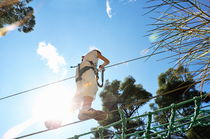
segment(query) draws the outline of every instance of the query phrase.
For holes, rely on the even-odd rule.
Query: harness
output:
[[[87,71],[91,69],[92,70],[93,70],[95,75],[98,80],[99,78],[98,69],[97,69],[92,61],[87,61],[92,65],[90,66],[86,66],[82,68],[80,68],[80,64],[78,64],[78,77],[76,78],[76,82],[83,80],[82,79],[82,75]],[[104,77],[104,71],[106,70],[103,69],[101,74],[101,78],[102,82],[100,85],[97,79],[97,84],[99,87],[103,87]]]

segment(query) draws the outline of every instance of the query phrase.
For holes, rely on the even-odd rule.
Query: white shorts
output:
[[[89,96],[93,98],[94,99],[98,90],[98,88],[95,74],[93,70],[91,69],[88,70],[82,74],[82,80],[76,82],[77,86],[77,90],[76,95],[77,97],[82,98],[85,96]]]

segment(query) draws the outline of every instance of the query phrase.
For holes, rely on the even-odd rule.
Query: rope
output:
[[[122,124],[122,129],[121,127],[122,132],[121,135],[121,139],[125,139],[125,133],[127,129],[126,130],[126,125],[127,119],[126,119],[122,110],[123,109],[118,109],[118,111],[119,111]]]
[[[195,102],[194,115],[191,120],[191,123],[188,128],[190,129],[195,123],[196,125],[196,120],[200,110],[201,101],[202,100],[198,99],[198,97],[194,97]]]
[[[159,51],[161,52],[152,53],[152,54],[139,57],[135,58],[125,61],[121,62],[108,66],[105,67],[105,69],[116,66],[123,64],[124,64],[134,61],[144,58],[150,57],[154,55],[160,54],[168,51]]]
[[[104,129],[101,127],[99,127],[98,130],[100,138],[100,139],[104,139],[104,137],[103,133]]]
[[[75,76],[73,76],[71,77],[65,78],[61,80],[55,81],[47,84],[41,85],[37,87],[34,87],[34,88],[23,91],[10,95],[0,98],[0,102],[2,100],[16,96],[27,93],[31,91],[46,87],[54,84],[62,82],[68,80],[75,78]],[[139,57],[125,61],[121,62],[108,66],[104,67],[106,68],[104,69],[116,66],[130,62],[138,60],[143,58],[150,57],[154,55],[156,55],[167,51],[159,51],[161,52],[154,53],[152,54]]]
[[[150,139],[150,132],[152,119],[152,113],[150,112],[148,112],[148,116],[147,114],[148,118],[148,120],[146,130],[144,136],[145,134],[146,139]]]
[[[24,93],[40,88],[53,84],[67,80],[72,79],[70,78],[74,78],[74,75],[73,77],[65,78],[65,79],[54,82],[40,86],[32,89],[28,90],[12,95],[2,98],[0,100],[3,99],[17,95]],[[16,139],[20,138],[24,138],[25,137],[30,136],[44,132],[50,131],[48,130],[44,130],[36,132],[26,135],[16,138]],[[129,62],[139,59],[140,59],[140,58],[137,58],[133,59],[126,61],[111,65],[109,67],[105,67],[107,68],[115,66]],[[77,123],[84,122],[82,121],[79,121],[71,123],[61,126],[62,127],[63,127]],[[157,97],[161,95],[158,95],[150,98],[149,99],[149,100]],[[145,58],[145,56],[141,57],[141,58]],[[173,92],[169,92],[166,94],[168,94]],[[125,107],[130,107],[131,105],[127,106]],[[147,57],[150,56],[152,55],[147,55]],[[112,112],[116,111],[118,110],[115,110]],[[49,130],[53,130],[55,129],[51,129]],[[137,102],[133,103],[134,104]],[[142,102],[141,100],[140,102]],[[148,102],[148,99],[147,100]]]
[[[169,138],[169,135],[170,137],[172,130],[173,132],[173,126],[176,112],[176,108],[175,110],[176,106],[175,104],[171,104],[172,108],[171,109],[171,115],[169,119],[168,131],[166,137],[164,138]]]
[[[24,135],[13,139],[19,139],[24,138],[30,136],[31,136],[45,132],[46,132],[58,129],[58,128],[54,128],[56,129],[51,129],[41,130],[30,134]],[[59,128],[61,128],[71,125],[85,121],[86,121],[88,120],[86,120],[81,121],[77,121],[63,125],[60,127]],[[87,119],[89,120],[91,119]]]
[[[56,81],[46,84],[40,86],[30,89],[17,93],[7,96],[0,98],[0,101],[8,98],[23,94],[27,93],[31,91],[46,87],[51,85],[59,83],[67,80],[75,78],[75,76],[71,76],[73,77],[69,77],[61,80]]]
[[[44,132],[48,132],[49,131],[59,129],[57,128],[55,129],[51,129],[43,130],[29,134],[25,135],[15,138],[13,139],[19,139],[34,135],[39,134]],[[90,120],[92,119],[86,119],[88,120],[78,121],[74,122],[63,125],[60,127],[58,128],[61,128],[71,125],[78,123],[79,123]],[[147,133],[146,131],[147,135],[149,132],[152,118],[150,116],[153,114],[150,112],[151,115],[149,116],[148,114],[149,121],[148,119],[147,128]],[[202,108],[206,108],[206,107],[210,106],[210,105],[206,105],[208,106],[201,107],[199,110]],[[120,110],[118,109],[119,110],[114,110],[110,112],[112,113]],[[198,99],[196,98],[192,98],[194,99],[190,99],[193,100]],[[122,107],[124,108],[127,108],[128,106],[124,106],[126,107]],[[75,137],[79,137],[77,134]],[[129,106],[129,108],[130,106],[129,104]],[[171,105],[170,107],[172,107]]]
[[[161,95],[157,95],[153,97],[146,99],[141,100],[137,102],[132,103],[128,105],[127,105],[124,107],[122,108],[127,108],[133,105],[134,104],[142,103],[143,102],[156,98],[160,96],[166,95],[172,93],[173,93],[173,91],[169,91],[169,92],[164,93],[166,94]],[[44,130],[36,132],[26,135],[16,138],[15,139],[23,138],[34,135],[38,134],[52,130],[56,130],[55,129],[52,129],[48,130]],[[72,123],[71,123],[61,126],[60,128],[64,127],[78,123],[82,122],[84,121],[77,121]],[[117,111],[119,110],[114,110],[109,113],[112,113]],[[210,106],[208,105],[209,106],[204,106],[206,107]],[[176,91],[178,90],[176,89],[175,89]],[[185,85],[184,87],[186,87]],[[205,97],[204,95],[203,97]],[[89,118],[88,120],[90,120]],[[87,120],[83,120],[85,121]],[[150,128],[149,126],[148,128]]]

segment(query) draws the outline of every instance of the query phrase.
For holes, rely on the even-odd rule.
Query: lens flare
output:
[[[54,85],[56,86],[52,86],[49,88],[43,89],[42,92],[37,98],[34,105],[33,109],[33,115],[34,119],[38,121],[55,120],[62,120],[62,121],[70,118],[69,116],[70,112],[70,108],[71,104],[72,95],[69,91],[68,87],[66,87],[62,85]]]
[[[154,33],[149,36],[149,41],[151,42],[155,42],[159,37],[157,33]]]
[[[18,23],[13,23],[13,24],[6,26],[2,28],[0,28],[0,36],[5,36],[7,33],[8,32],[16,29],[19,25]]]
[[[30,126],[36,122],[32,119],[29,119],[11,128],[3,135],[3,139],[11,139],[16,137],[22,132]]]

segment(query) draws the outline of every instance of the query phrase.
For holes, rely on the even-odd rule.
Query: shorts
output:
[[[93,98],[94,99],[98,90],[98,88],[95,74],[93,70],[91,69],[88,70],[84,73],[83,74],[81,77],[82,77],[82,80],[81,80],[77,82],[76,81],[77,89],[76,96],[80,98],[82,98],[86,96],[89,96]]]

